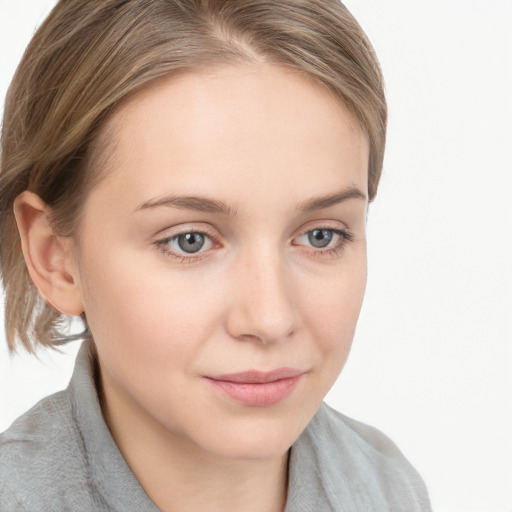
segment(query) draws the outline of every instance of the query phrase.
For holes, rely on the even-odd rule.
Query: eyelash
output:
[[[354,241],[355,237],[349,230],[345,229],[336,228],[326,225],[319,225],[302,233],[300,236],[301,237],[318,230],[321,231],[329,231],[340,238],[336,241],[335,241],[333,246],[329,246],[323,249],[310,247],[312,255],[316,257],[329,256],[335,256],[342,252],[347,243]]]
[[[156,248],[166,256],[176,259],[181,263],[191,263],[199,261],[204,257],[203,254],[208,252],[208,250],[202,251],[188,255],[176,252],[169,249],[169,243],[180,236],[188,234],[198,234],[210,239],[214,247],[220,243],[216,235],[208,230],[204,229],[185,229],[170,236],[155,242]],[[331,256],[336,256],[344,249],[346,244],[353,241],[355,237],[351,232],[346,229],[333,228],[329,226],[319,225],[302,233],[298,238],[305,236],[314,231],[329,231],[339,237],[332,247],[330,246],[321,249],[310,247],[311,253],[314,257]],[[301,244],[293,244],[296,246]]]
[[[197,253],[192,253],[189,255],[175,252],[169,248],[169,243],[180,236],[190,234],[197,234],[202,235],[211,240],[214,247],[220,243],[216,235],[208,230],[203,228],[199,229],[184,229],[170,236],[155,242],[156,248],[166,256],[176,259],[181,263],[189,263],[198,261],[203,258],[203,253],[208,251],[201,251]]]

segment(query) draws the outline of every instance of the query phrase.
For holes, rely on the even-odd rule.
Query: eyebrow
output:
[[[229,206],[224,202],[203,197],[191,196],[180,196],[172,195],[161,198],[147,201],[138,206],[135,211],[150,209],[160,207],[172,207],[182,209],[221,214],[232,217],[236,215],[237,209]],[[306,213],[312,212],[330,207],[351,199],[367,200],[366,195],[356,188],[352,187],[340,192],[310,199],[297,205],[297,210]]]
[[[308,213],[327,208],[351,199],[358,199],[367,201],[367,196],[358,189],[354,187],[351,187],[340,192],[311,199],[299,204],[297,208],[300,212]]]
[[[232,216],[236,215],[236,209],[232,208],[221,201],[205,198],[207,197],[183,196],[178,196],[172,195],[162,198],[148,201],[143,203],[136,208],[136,211],[160,207],[173,207],[181,209],[192,210],[203,212],[222,214],[228,216]]]

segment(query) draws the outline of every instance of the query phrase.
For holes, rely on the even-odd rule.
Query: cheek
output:
[[[160,360],[165,359],[185,363],[194,356],[214,328],[220,303],[216,296],[219,292],[216,287],[201,289],[200,282],[180,273],[172,272],[166,267],[154,268],[136,258],[117,253],[116,257],[98,259],[94,254],[89,258],[87,268],[83,268],[83,277],[87,284],[84,291],[86,316],[100,354],[112,359],[137,362]]]
[[[362,255],[350,264],[329,275],[320,283],[318,279],[311,279],[302,295],[307,298],[306,313],[306,323],[312,326],[322,350],[328,352],[333,351],[348,350],[352,341],[363,300],[366,284],[366,258]]]
[[[358,252],[358,256],[346,260],[346,264],[339,267],[337,271],[332,273],[324,279],[311,279],[303,295],[307,300],[307,305],[304,305],[304,321],[310,332],[314,344],[317,361],[315,388],[319,396],[324,397],[337,379],[347,360],[353,339],[365,291],[367,270],[365,251]]]

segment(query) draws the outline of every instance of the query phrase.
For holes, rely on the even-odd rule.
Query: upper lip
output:
[[[263,371],[253,370],[242,372],[228,374],[207,376],[207,378],[214,380],[227,382],[251,384],[262,384],[296,377],[306,373],[302,370],[293,368],[279,368],[271,371]]]

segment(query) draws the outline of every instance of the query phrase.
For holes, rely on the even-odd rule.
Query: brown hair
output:
[[[367,134],[370,146],[368,192],[370,200],[375,196],[383,162],[387,111],[380,68],[372,47],[359,25],[339,0],[142,0],[60,0],[31,41],[16,72],[7,96],[3,123],[0,176],[0,268],[6,299],[5,325],[9,348],[14,349],[17,339],[31,352],[38,344],[53,346],[69,340],[62,326],[65,317],[51,308],[38,293],[27,272],[13,211],[14,198],[26,189],[40,196],[52,211],[51,226],[61,236],[73,236],[84,198],[101,176],[96,171],[102,168],[102,138],[98,134],[107,116],[126,98],[150,83],[180,70],[231,62],[260,60],[285,65],[308,75],[325,85],[339,97]]]

